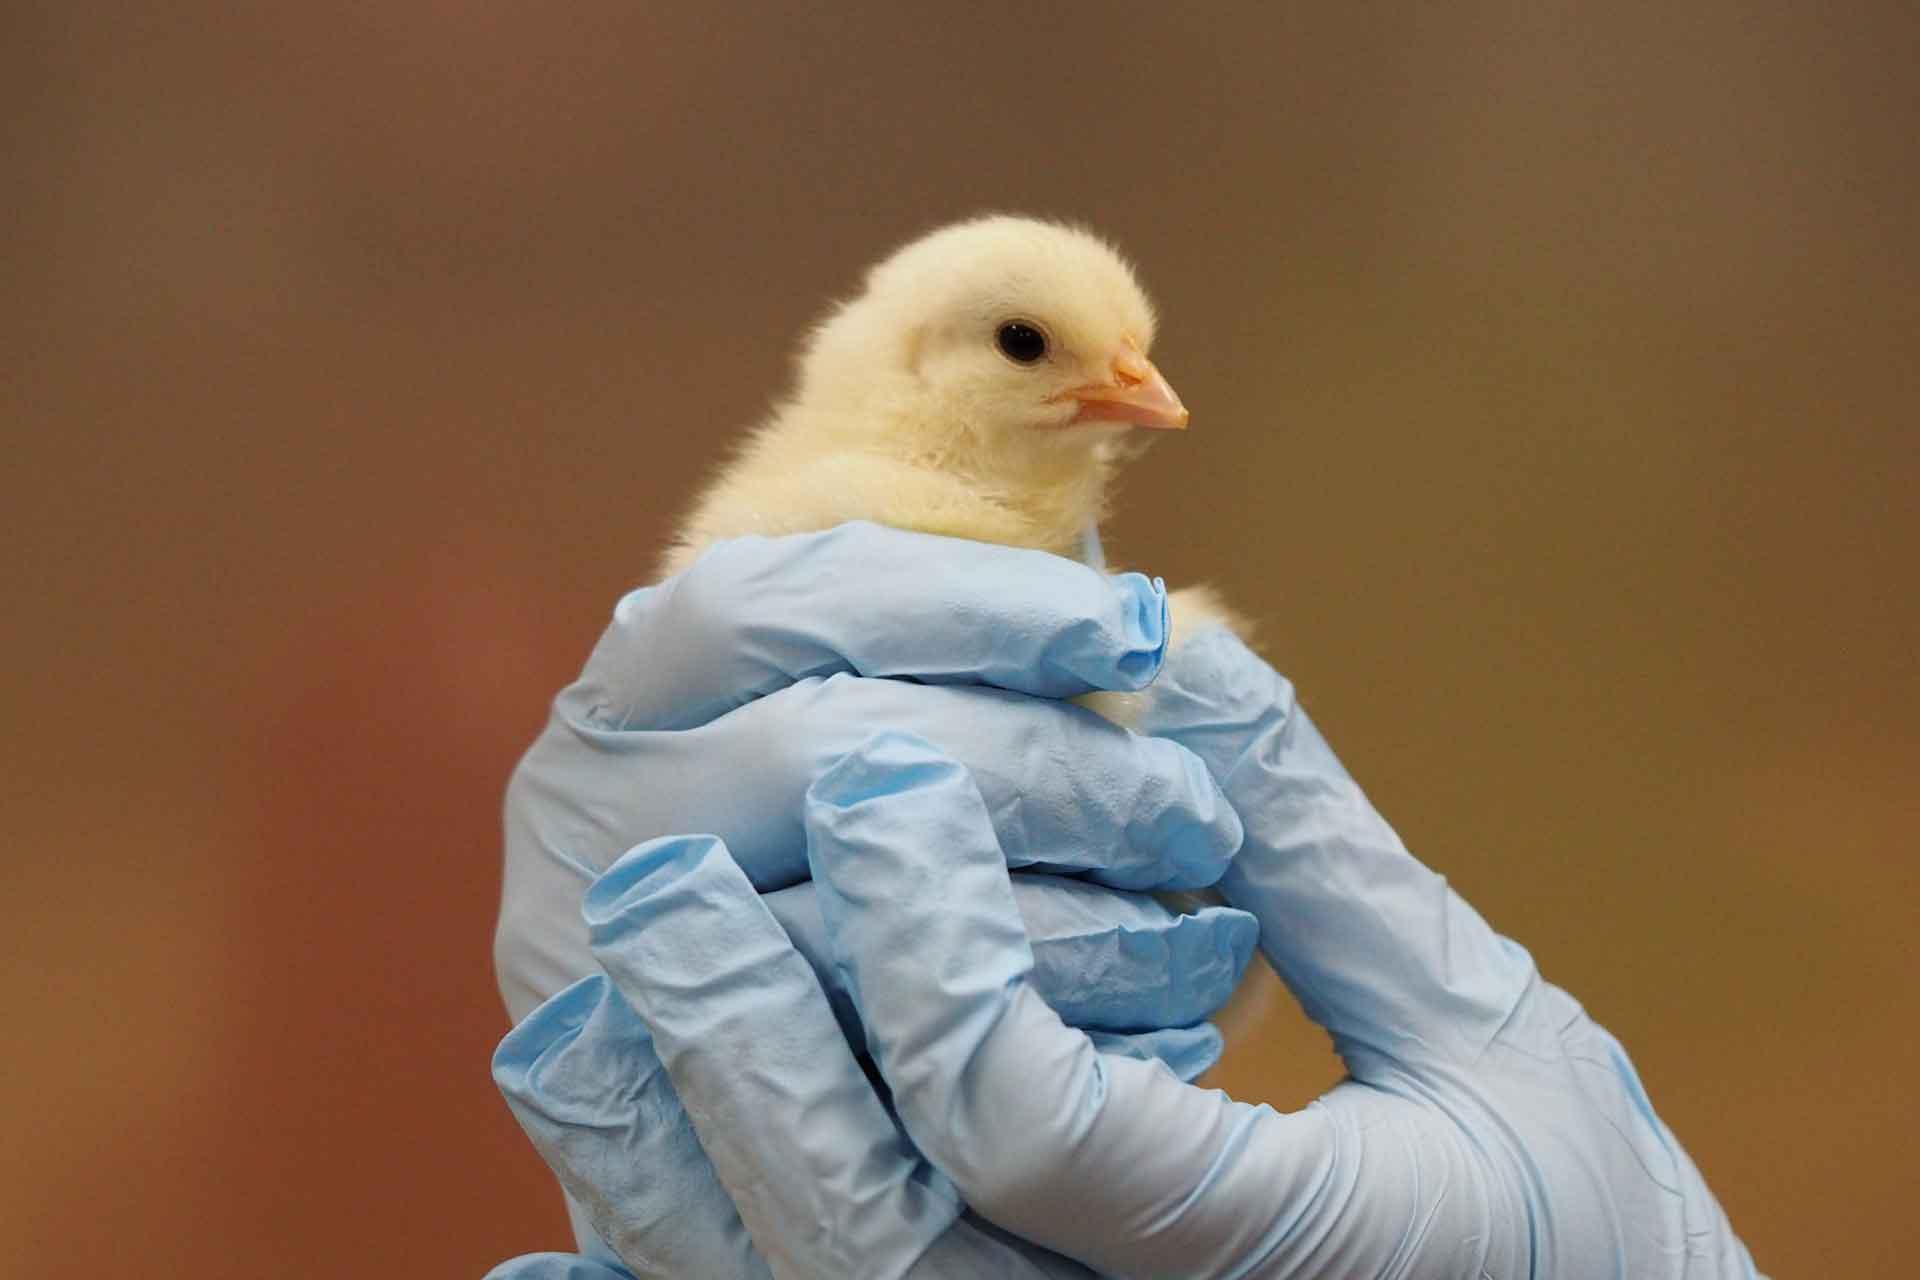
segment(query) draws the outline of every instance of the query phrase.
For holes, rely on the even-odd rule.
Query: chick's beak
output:
[[[1155,430],[1181,430],[1187,427],[1190,414],[1158,369],[1130,343],[1112,359],[1109,379],[1070,390],[1062,396],[1080,402],[1072,423],[1119,422]]]

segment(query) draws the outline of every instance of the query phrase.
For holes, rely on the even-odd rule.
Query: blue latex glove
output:
[[[1282,680],[1230,635],[1216,631],[1182,647],[1157,686],[1149,722],[1193,746],[1216,773],[1247,825],[1248,840],[1220,888],[1260,918],[1262,948],[1309,1012],[1331,1032],[1352,1077],[1301,1112],[1284,1115],[1189,1087],[1148,1065],[1100,1054],[1037,1001],[1000,857],[966,772],[922,743],[881,739],[823,777],[810,796],[811,855],[833,944],[906,1131],[976,1211],[1006,1228],[1114,1273],[1162,1276],[1753,1276],[1754,1266],[1698,1172],[1654,1112],[1622,1047],[1406,849],[1341,768]]]
[[[1753,1265],[1695,1168],[1653,1111],[1621,1046],[1405,850],[1339,766],[1281,679],[1228,635],[1199,637],[1175,658],[1155,694],[1157,725],[1190,741],[1218,772],[1247,820],[1248,840],[1222,887],[1262,918],[1262,947],[1345,1056],[1352,1076],[1304,1111],[1287,1115],[1186,1086],[1155,1065],[1101,1053],[1042,1003],[987,806],[966,770],[920,739],[877,736],[824,774],[807,794],[809,854],[837,967],[854,997],[910,1147],[841,1064],[837,1143],[816,1150],[779,1119],[795,1103],[781,1061],[757,1046],[808,1004],[796,982],[762,983],[778,965],[800,974],[773,921],[749,912],[753,889],[715,841],[667,840],[634,852],[595,887],[593,908],[602,960],[639,1013],[628,1040],[654,1043],[755,1234],[792,1241],[782,1276],[941,1274],[942,1247],[968,1220],[945,1221],[942,1174],[983,1217],[1113,1274],[1167,1276],[1754,1276]],[[726,947],[696,948],[722,920],[731,924]],[[886,1222],[862,1216],[880,1202]]]
[[[1111,578],[1059,558],[854,524],[819,535],[721,544],[680,577],[627,596],[579,680],[557,698],[551,720],[516,772],[507,798],[507,857],[495,963],[514,1019],[598,971],[579,909],[585,888],[628,848],[666,833],[703,830],[721,836],[801,953],[826,967],[826,941],[806,868],[800,804],[810,781],[880,724],[908,726],[969,763],[993,806],[995,831],[1017,866],[1073,872],[1132,890],[1215,880],[1242,837],[1238,821],[1199,761],[1179,746],[1132,737],[1076,710],[1041,701],[1096,689],[1137,689],[1152,679],[1165,653],[1165,600],[1160,586],[1134,574]],[[1039,874],[1022,876],[1019,898],[1039,963],[1035,983],[1063,1014],[1114,1052],[1158,1057],[1189,1078],[1218,1057],[1218,1036],[1201,1022],[1231,990],[1251,951],[1251,917],[1223,909],[1177,918],[1147,897]],[[629,1252],[659,1252],[658,1275],[728,1276],[686,1224],[716,1219],[720,1252],[739,1264],[740,1227],[696,1144],[673,1145],[670,1125],[635,1139],[656,1139],[637,1199],[595,1195],[596,1216]],[[863,1037],[845,993],[830,982],[831,1007],[856,1044]],[[574,1205],[581,1248],[616,1264]],[[653,1068],[651,1104],[678,1110],[664,1078]],[[557,1007],[579,1012],[597,997],[570,989]],[[586,1265],[552,1255],[540,1267]]]

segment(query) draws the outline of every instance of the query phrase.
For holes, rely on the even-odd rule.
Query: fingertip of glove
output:
[[[501,1263],[485,1275],[481,1280],[631,1280],[631,1274],[623,1269],[616,1269],[583,1255],[547,1252],[520,1256]]]
[[[1166,853],[1168,879],[1159,888],[1185,890],[1211,887],[1224,875],[1245,842],[1245,827],[1238,813],[1228,801],[1203,759],[1183,745],[1162,739],[1140,739],[1147,749],[1173,752],[1175,767],[1183,774],[1185,795],[1193,806],[1179,838],[1168,842]]]
[[[715,835],[675,835],[644,842],[623,855],[593,882],[582,899],[582,914],[595,941],[601,941],[609,931],[617,930],[622,920],[636,907],[658,895],[717,854],[726,856],[725,845]]]
[[[1175,927],[1167,932],[1166,941],[1170,954],[1168,970],[1183,987],[1183,994],[1210,1013],[1226,1002],[1250,966],[1258,935],[1258,922],[1251,914],[1231,907],[1207,906],[1180,916]]]
[[[1168,596],[1163,580],[1131,572],[1110,576],[1109,581],[1121,601],[1118,655],[1115,659],[1116,689],[1135,691],[1149,686],[1160,672],[1166,656],[1171,630]]]
[[[1214,937],[1232,966],[1236,979],[1243,974],[1251,961],[1258,942],[1259,928],[1257,917],[1241,909],[1228,907],[1207,907],[1197,914],[1209,918],[1216,931]]]
[[[591,975],[570,985],[534,1009],[501,1039],[492,1057],[491,1070],[495,1083],[510,1099],[526,1101],[529,1097],[542,1060],[571,1043],[606,996],[607,982],[601,975]]]

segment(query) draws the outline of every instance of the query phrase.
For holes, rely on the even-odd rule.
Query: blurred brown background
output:
[[[380,4],[7,4],[0,12],[4,248],[0,248],[0,420],[5,422],[5,980],[0,1272],[21,1276],[464,1276],[565,1238],[557,1197],[487,1080],[487,1054],[504,1027],[488,971],[503,777],[706,466],[781,384],[792,337],[875,256],[940,221],[994,207],[1086,218],[1134,254],[1166,318],[1157,355],[1196,417],[1132,476],[1112,539],[1117,555],[1182,582],[1206,575],[1262,621],[1266,646],[1402,833],[1619,1034],[1764,1268],[1778,1275],[1910,1275],[1915,1082],[1916,545],[1920,24],[1909,4],[1282,6],[1175,13],[1172,6],[912,5],[810,15],[771,6]],[[1232,1064],[1235,1091],[1294,1106],[1332,1078],[1325,1049],[1295,1028]]]

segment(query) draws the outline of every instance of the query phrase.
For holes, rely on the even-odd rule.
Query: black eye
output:
[[[1018,320],[1001,325],[996,334],[996,341],[1000,350],[1011,359],[1021,364],[1033,364],[1046,356],[1048,346],[1046,336],[1032,325]]]

